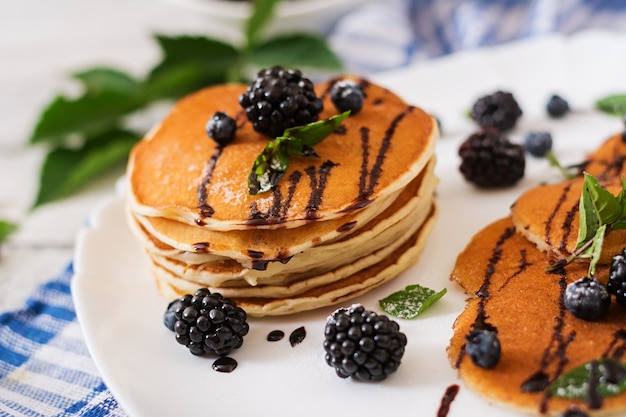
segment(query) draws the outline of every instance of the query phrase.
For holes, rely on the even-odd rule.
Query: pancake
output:
[[[592,409],[584,400],[570,400],[551,397],[541,388],[542,382],[552,382],[559,376],[584,363],[604,357],[624,360],[626,337],[626,316],[622,307],[613,302],[605,316],[594,322],[578,319],[566,311],[560,300],[567,284],[586,275],[588,264],[583,262],[570,264],[557,273],[546,273],[550,259],[531,242],[516,232],[511,218],[507,217],[491,224],[475,235],[464,250],[458,256],[450,278],[475,297],[469,299],[465,309],[455,321],[448,351],[449,360],[467,386],[492,402],[526,413],[543,413],[555,415],[574,406],[592,415],[626,410],[626,392],[602,400],[600,409]],[[500,360],[494,368],[484,369],[474,365],[468,355],[464,353],[465,337],[472,329],[482,327],[484,322],[497,329],[502,351]],[[600,266],[596,277],[606,283],[608,271],[606,266]],[[536,386],[536,392],[523,392],[523,384]]]
[[[187,236],[196,236],[201,233],[199,240],[207,243],[208,253],[193,253],[191,258],[186,251],[162,251],[168,245],[158,243],[161,236],[169,237],[160,230],[157,239],[153,233],[154,227],[149,231],[142,227],[144,223],[140,220],[133,229],[147,244],[147,250],[155,262],[178,275],[185,275],[187,279],[210,286],[234,286],[268,284],[279,282],[286,283],[307,274],[317,274],[330,270],[388,244],[404,231],[420,225],[429,209],[438,180],[434,175],[434,158],[424,171],[402,191],[390,206],[363,227],[349,229],[357,232],[350,233],[342,226],[346,224],[354,225],[356,221],[338,221],[315,222],[311,226],[324,226],[319,223],[330,223],[330,227],[325,227],[332,239],[324,239],[322,235],[311,239],[301,239],[307,235],[306,226],[299,228],[297,234],[291,229],[248,231],[214,232],[198,228]],[[236,247],[230,235],[267,235],[266,238],[247,239],[254,242],[268,242],[273,245],[283,241],[303,242],[307,245],[298,243],[294,249],[281,248],[277,253],[290,256],[288,262],[281,261],[284,257],[269,263],[265,269],[259,270],[252,267],[253,262],[258,262],[260,258],[250,259],[249,249],[241,251],[233,258],[225,241]],[[257,246],[251,247],[254,253],[269,253],[268,248]],[[183,231],[193,227],[177,223]],[[183,248],[196,246],[192,239]],[[215,247],[225,246],[226,251],[218,252]],[[317,227],[313,230],[323,230]]]
[[[361,111],[343,121],[343,125],[314,148],[321,158],[293,157],[284,177],[273,191],[258,195],[248,195],[247,177],[254,160],[268,142],[268,138],[254,131],[238,103],[238,97],[245,89],[246,85],[230,84],[209,87],[188,96],[176,103],[171,112],[147,137],[134,147],[130,155],[127,173],[130,210],[143,216],[171,219],[186,224],[219,231],[299,227],[309,222],[339,218],[393,195],[409,184],[422,170],[433,154],[438,133],[436,121],[422,109],[410,105],[390,91],[363,79],[356,79],[363,87],[366,97]],[[204,127],[208,119],[217,110],[236,116],[238,128],[235,140],[223,149],[207,137]],[[323,98],[324,109],[319,118],[327,118],[337,113],[328,93],[333,81],[316,85],[317,94]]]
[[[533,188],[522,194],[512,207],[511,214],[517,230],[544,251],[548,252],[558,259],[564,259],[575,251],[578,234],[579,214],[579,202],[583,184],[582,174],[572,179]],[[606,141],[594,152],[590,154],[582,165],[585,171],[597,178],[604,187],[615,195],[621,190],[621,176],[626,174],[626,145],[621,138],[621,134],[617,134]],[[607,233],[599,263],[609,263],[614,255],[623,249],[626,239],[626,230],[618,230]]]
[[[266,298],[250,297],[232,297],[250,316],[285,315],[314,309],[345,302],[373,289],[394,278],[418,261],[437,218],[437,209],[434,203],[427,218],[418,230],[413,233],[387,256],[372,254],[379,258],[377,262],[368,267],[361,269],[341,279],[332,278],[326,284],[315,286],[294,296]],[[197,286],[189,285],[189,281],[181,279],[170,279],[159,274],[153,275],[161,292],[170,298],[179,297]]]

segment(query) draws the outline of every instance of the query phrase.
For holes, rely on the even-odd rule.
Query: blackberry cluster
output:
[[[458,153],[462,160],[460,170],[466,180],[482,188],[493,188],[510,186],[514,184],[524,176],[525,168],[525,161],[524,148],[517,144],[511,143],[508,138],[496,129],[483,129],[467,138],[460,146]]]
[[[481,329],[474,329],[466,337],[466,343],[465,350],[474,364],[482,368],[488,369],[496,366],[500,359],[501,353],[501,346],[495,330]]]
[[[227,355],[231,350],[239,348],[243,343],[243,338],[248,332],[249,328],[245,311],[236,305],[234,301],[217,293],[211,293],[207,288],[200,288],[193,294],[187,294],[171,303],[164,314],[164,323],[169,329],[174,331],[178,342],[188,348],[192,354],[199,356],[210,353],[222,356]]]
[[[607,285],[608,292],[614,295],[618,304],[626,307],[626,248],[624,248],[621,253],[614,256],[611,263],[609,273],[609,279]]]
[[[563,298],[563,302],[566,309],[576,317],[585,320],[591,321],[597,319],[605,313],[611,302],[609,293],[604,285],[595,278],[584,277],[567,285]]]
[[[292,127],[305,125],[318,120],[318,116],[323,108],[322,100],[318,98],[315,92],[313,83],[307,78],[303,77],[300,70],[287,70],[280,66],[275,66],[271,68],[259,71],[256,78],[239,98],[239,103],[245,110],[248,120],[252,123],[255,130],[272,138],[282,135],[284,130]]]
[[[481,97],[474,103],[471,113],[471,118],[481,127],[492,127],[502,131],[506,131],[510,130],[516,125],[518,118],[522,115],[522,111],[512,93],[501,91]]]
[[[325,327],[325,335],[324,348],[326,352],[325,358],[328,365],[334,368],[338,376],[342,378],[350,377],[355,380],[374,381],[382,380],[397,370],[405,350],[407,339],[404,333],[400,332],[398,324],[386,316],[367,310],[362,305],[354,305],[349,308],[342,308],[336,311],[329,317]]]

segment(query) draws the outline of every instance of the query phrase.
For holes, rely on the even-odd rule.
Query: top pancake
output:
[[[567,258],[576,248],[579,225],[579,202],[584,180],[582,174],[574,178],[557,183],[532,188],[521,195],[512,207],[511,212],[516,229],[540,249],[554,255],[558,258]],[[595,151],[589,155],[583,165],[584,170],[598,179],[602,186],[615,195],[621,190],[621,176],[626,174],[626,145],[621,138],[621,134],[617,134],[607,140]],[[623,249],[626,238],[626,230],[616,230],[606,234],[599,263],[609,263],[614,255]]]
[[[419,108],[411,106],[390,91],[359,78],[366,96],[362,110],[344,121],[338,129],[315,147],[320,158],[292,157],[289,169],[273,191],[254,196],[248,194],[247,179],[252,163],[270,139],[254,131],[238,102],[238,97],[245,89],[246,85],[230,84],[210,87],[190,95],[176,103],[170,114],[131,151],[128,173],[131,210],[141,215],[162,217],[215,230],[240,230],[254,228],[296,227],[312,220],[326,220],[344,216],[349,212],[360,209],[403,188],[418,175],[433,154],[438,132],[436,123],[432,117]],[[217,111],[225,112],[236,119],[238,127],[234,141],[222,149],[206,135],[205,126],[209,118]],[[323,97],[324,107],[320,120],[338,114],[328,94],[332,81],[315,86],[318,96]]]

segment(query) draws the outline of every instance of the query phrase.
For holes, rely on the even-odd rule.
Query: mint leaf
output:
[[[251,15],[246,22],[244,30],[245,38],[248,46],[251,47],[255,44],[262,31],[274,17],[277,4],[280,3],[280,0],[256,0],[250,4],[253,6]]]
[[[444,295],[447,291],[445,288],[438,292],[420,285],[415,284],[408,286],[403,290],[395,292],[379,301],[380,307],[389,314],[395,317],[403,319],[411,319],[416,317]]]
[[[334,71],[338,71],[343,68],[342,63],[335,53],[331,50],[323,37],[310,34],[292,34],[274,37],[262,43],[255,46],[250,52],[250,62],[254,65],[261,67],[266,67],[278,64],[287,67],[314,68]]]
[[[549,162],[550,166],[554,167],[558,169],[565,179],[571,179],[575,177],[580,174],[580,166],[565,167],[559,162],[552,150],[548,150],[545,156]]]
[[[49,152],[44,161],[40,175],[40,185],[33,207],[33,209],[46,203],[66,197],[103,173],[115,166],[123,166],[131,149],[139,140],[138,136],[130,132],[115,130],[91,139],[82,148],[74,149],[59,147]]]
[[[596,360],[585,363],[558,377],[547,389],[551,396],[556,397],[570,399],[586,400],[592,397],[596,394],[603,398],[614,396],[626,391],[626,370],[623,364],[614,359],[606,358]],[[591,387],[595,387],[595,393],[590,393]]]
[[[620,116],[626,114],[626,94],[616,94],[607,96],[596,101],[596,108],[600,110],[609,114]]]
[[[167,77],[169,72],[177,72],[184,68],[188,71],[193,68],[194,79],[186,80],[174,96],[180,96],[205,86],[228,81],[233,69],[238,69],[240,53],[236,47],[222,41],[201,36],[176,36],[156,35],[155,38],[162,51],[162,59],[150,72],[147,82],[151,83],[162,77]],[[236,81],[240,81],[240,75],[236,74]]]
[[[600,257],[602,250],[605,235],[607,226],[606,223],[598,228],[594,237],[592,245],[589,247],[588,254],[587,252],[583,255],[588,255],[590,258],[590,264],[588,269],[589,273],[589,276],[595,276],[596,265]]]
[[[332,116],[327,119],[314,122],[307,125],[285,129],[283,135],[268,143],[254,161],[248,176],[248,194],[254,195],[270,191],[282,178],[290,163],[290,156],[318,156],[312,148],[333,132],[351,112],[347,111],[341,114]]]
[[[98,94],[104,91],[114,91],[120,93],[136,92],[140,86],[140,82],[124,72],[111,68],[97,67],[73,74],[73,77],[81,82],[85,88],[87,95]]]
[[[620,218],[622,211],[621,205],[616,197],[602,186],[593,176],[585,173],[584,186],[586,190],[588,190],[589,195],[600,224],[611,224]]]
[[[324,139],[340,126],[343,121],[350,115],[350,111],[345,111],[347,112],[332,116],[327,119],[316,121],[303,126],[293,127],[285,130],[284,136],[289,138],[298,140],[304,144],[312,147],[316,145]]]
[[[30,144],[46,142],[55,145],[61,145],[69,137],[73,135],[97,135],[111,129],[111,126],[117,126],[121,123],[120,118],[130,111],[138,108],[140,104],[134,94],[110,90],[103,90],[96,94],[86,94],[76,99],[69,99],[63,96],[56,97],[44,110],[30,138]]]
[[[9,221],[0,219],[0,243],[4,242],[11,234],[15,232],[18,228],[17,224],[14,223]]]

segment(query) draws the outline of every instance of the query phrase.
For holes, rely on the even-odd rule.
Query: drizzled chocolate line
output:
[[[551,237],[550,239],[552,224],[556,215],[565,201],[568,193],[571,187],[571,181],[565,185],[553,210],[550,214],[548,218],[545,223],[545,240],[546,244],[551,245]]]
[[[501,258],[503,247],[506,241],[514,236],[516,232],[514,227],[508,227],[501,234],[492,250],[491,256],[488,262],[480,289],[475,293],[479,298],[478,307],[476,317],[470,328],[477,329],[497,331],[496,327],[487,322],[488,316],[486,312],[486,307],[489,297],[489,287],[491,283],[491,279]],[[455,362],[455,367],[458,368],[465,354],[465,345],[463,345]]]
[[[518,268],[512,275],[508,277],[498,290],[500,291],[508,285],[511,280],[512,280],[523,272],[526,271],[524,270],[533,264],[529,262],[528,263],[526,256],[526,250],[521,248],[520,253],[520,260]]]
[[[208,193],[207,189],[210,184],[214,170],[218,160],[222,153],[224,147],[218,146],[210,158],[206,163],[202,175],[202,180],[200,184],[197,188],[198,206],[200,218],[196,219],[196,223],[201,224],[203,218],[211,217],[214,213],[214,209],[207,203]]]
[[[362,126],[359,130],[361,137],[362,160],[359,181],[359,193],[353,204],[343,211],[349,211],[367,206],[371,202],[369,199],[379,181],[386,155],[391,145],[391,141],[400,122],[410,113],[414,110],[414,106],[407,106],[407,108],[397,115],[392,121],[386,130],[379,150],[373,165],[369,170],[370,142],[370,129]]]
[[[569,236],[571,235],[574,218],[576,214],[579,210],[579,203],[575,203],[568,211],[562,225],[562,229],[564,233],[558,247],[560,251],[561,250],[565,249]]]
[[[247,223],[253,225],[258,225],[272,223],[278,223],[284,221],[287,212],[291,204],[297,186],[303,174],[299,171],[293,171],[289,177],[289,186],[287,192],[287,196],[283,202],[282,192],[279,185],[278,185],[272,189],[273,197],[273,203],[268,212],[264,213],[260,211],[256,201],[252,202],[250,209],[250,213],[248,217]]]
[[[317,212],[322,201],[322,196],[327,184],[328,177],[332,168],[339,165],[329,160],[327,160],[320,166],[318,171],[314,166],[306,168],[305,171],[309,177],[310,181],[311,194],[306,209],[306,218],[309,220],[313,220],[318,218]]]
[[[621,359],[624,355],[626,351],[626,329],[620,329],[613,333],[613,338],[605,351],[602,356],[617,359]]]

